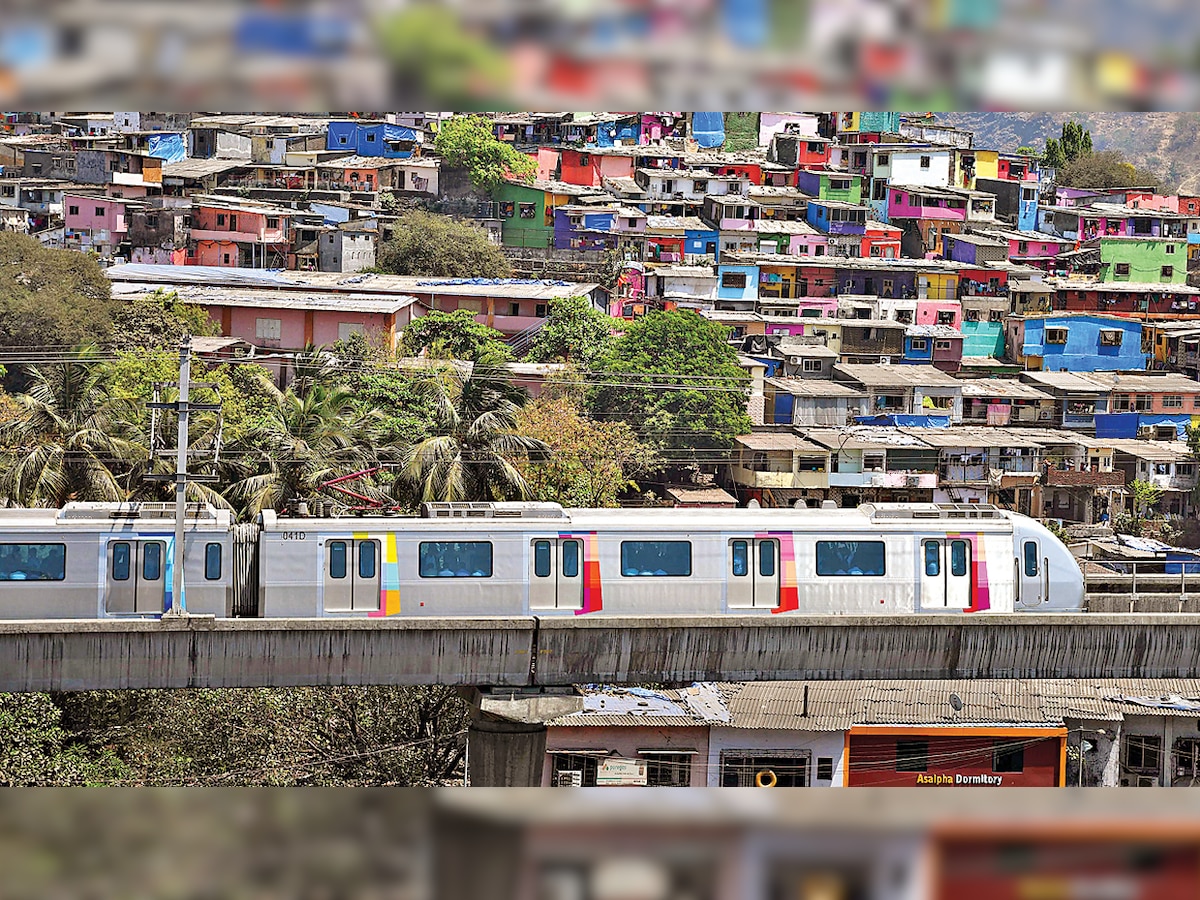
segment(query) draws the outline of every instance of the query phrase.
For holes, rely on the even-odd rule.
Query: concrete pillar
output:
[[[543,724],[480,720],[472,720],[468,732],[469,786],[490,787],[537,787],[541,785],[546,744],[547,726]]]
[[[471,705],[467,753],[468,785],[484,787],[541,787],[545,758],[548,721],[583,709],[583,698],[575,694],[523,694],[518,691],[507,691],[500,695],[487,695],[473,688],[463,691]]]

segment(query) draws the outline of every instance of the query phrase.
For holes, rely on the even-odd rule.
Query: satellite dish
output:
[[[955,692],[949,695],[949,702],[952,708],[956,713],[962,710],[964,705],[962,700]]]

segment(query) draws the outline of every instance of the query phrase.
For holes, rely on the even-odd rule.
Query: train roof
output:
[[[333,528],[386,529],[417,526],[430,527],[442,521],[483,520],[488,526],[537,524],[542,527],[586,527],[593,524],[604,527],[675,526],[726,528],[747,522],[768,522],[804,527],[903,526],[914,522],[941,523],[973,522],[1009,526],[1010,513],[988,504],[921,503],[867,504],[845,509],[775,508],[565,508],[553,503],[426,503],[419,516],[305,517],[280,517],[269,511],[263,513],[261,519],[264,531],[309,531]]]
[[[0,528],[41,527],[79,527],[84,528],[102,526],[110,528],[129,523],[149,524],[159,528],[175,524],[175,504],[158,502],[106,503],[100,502],[70,502],[60,509],[50,508],[0,508]],[[187,503],[185,513],[185,521],[194,527],[227,528],[232,524],[232,514],[230,510],[218,509],[207,503]]]

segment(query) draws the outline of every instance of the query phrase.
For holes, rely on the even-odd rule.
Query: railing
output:
[[[1155,604],[1155,611],[1194,611],[1200,603],[1200,559],[1192,560],[1116,560],[1080,559],[1079,563],[1083,573],[1086,593],[1090,595],[1108,595],[1109,600],[1121,605],[1127,597],[1129,612],[1148,611],[1139,607],[1149,603]]]

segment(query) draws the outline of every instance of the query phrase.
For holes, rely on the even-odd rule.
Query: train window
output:
[[[579,573],[579,542],[571,540],[563,543],[563,550],[562,573],[564,577],[571,578],[577,577]]]
[[[817,574],[821,576],[885,576],[885,544],[881,541],[817,541],[816,546],[816,562]]]
[[[956,540],[951,542],[950,564],[951,568],[951,576],[956,577],[966,576],[967,572],[967,546],[966,541]]]
[[[113,545],[112,556],[112,569],[111,576],[114,581],[124,581],[129,580],[131,572],[131,545],[127,542],[118,542]]]
[[[332,579],[342,579],[346,577],[347,573],[347,545],[345,541],[335,541],[330,543],[329,548],[329,574]]]
[[[692,568],[691,543],[687,541],[623,541],[621,545],[621,570],[623,576],[690,576]]]
[[[373,579],[376,574],[376,543],[372,541],[363,541],[358,544],[358,577],[365,579]]]
[[[1036,577],[1038,574],[1038,547],[1036,542],[1032,541],[1026,541],[1024,545],[1024,572],[1027,577]]]
[[[493,550],[491,542],[481,541],[473,542],[421,542],[419,546],[419,573],[422,578],[451,577],[491,577],[493,565]]]
[[[549,576],[551,571],[551,545],[549,541],[542,540],[534,542],[534,572],[535,576],[541,578]]]
[[[142,579],[146,581],[155,581],[161,577],[162,561],[162,545],[156,542],[143,543],[143,564]]]
[[[759,574],[763,577],[774,577],[776,568],[775,557],[775,543],[772,541],[763,541],[759,543]]]
[[[925,576],[934,577],[940,575],[940,541],[928,541],[924,543]]]
[[[65,581],[65,544],[0,544],[0,581]]]
[[[205,579],[212,581],[221,579],[222,563],[222,546],[218,543],[213,542],[206,544],[205,553]]]
[[[748,545],[747,541],[734,541],[732,544],[732,574],[738,577],[742,577],[748,575]]]

